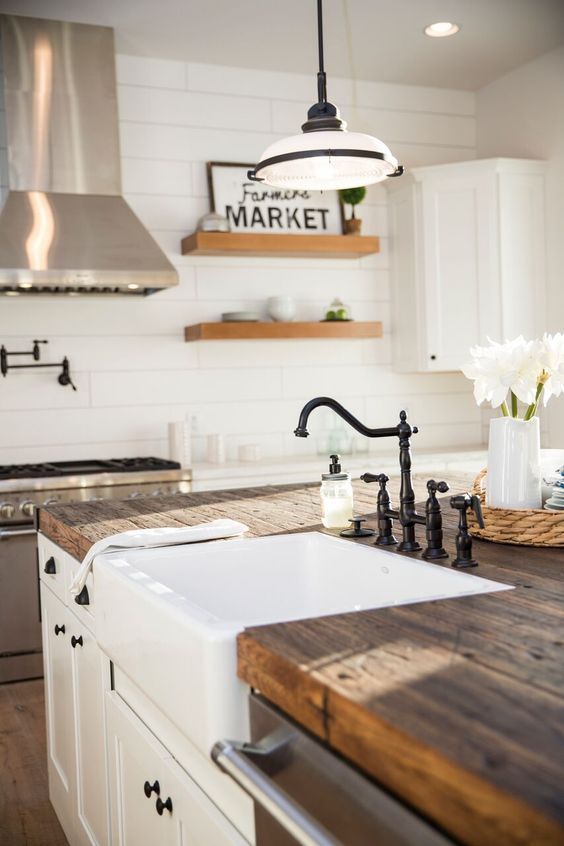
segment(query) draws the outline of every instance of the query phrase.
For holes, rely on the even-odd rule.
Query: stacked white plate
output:
[[[552,488],[552,493],[550,497],[546,502],[544,506],[546,510],[557,511],[564,511],[564,466],[558,472],[555,479],[551,484]]]
[[[239,311],[235,312],[221,313],[222,322],[259,322],[261,318],[260,314],[250,311]]]

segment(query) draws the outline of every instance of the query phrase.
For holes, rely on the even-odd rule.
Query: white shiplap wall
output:
[[[195,459],[204,458],[205,433],[224,432],[231,458],[241,443],[259,443],[265,456],[315,452],[319,445],[315,438],[297,443],[291,434],[301,404],[315,394],[332,394],[373,425],[392,425],[400,407],[406,406],[420,427],[419,446],[471,445],[481,441],[480,417],[465,378],[454,374],[395,375],[390,367],[390,324],[386,189],[374,186],[361,210],[365,233],[382,236],[381,254],[359,260],[190,258],[179,255],[180,239],[193,229],[208,207],[205,161],[210,160],[253,162],[271,140],[298,130],[314,92],[314,78],[126,56],[117,57],[124,195],[179,269],[180,286],[145,299],[0,298],[0,341],[12,349],[27,348],[34,337],[49,338],[44,359],[70,358],[78,393],[57,386],[54,373],[13,373],[0,382],[0,463],[51,459],[166,454],[166,421],[189,417],[196,421]],[[380,135],[408,167],[475,157],[474,96],[470,92],[334,80],[329,91],[353,127]],[[333,296],[349,302],[357,319],[382,319],[386,335],[378,341],[182,342],[185,324],[218,318],[222,311],[243,308],[261,309],[267,296],[285,293],[297,298],[300,318],[317,319]],[[320,433],[330,422],[321,412],[313,428]]]

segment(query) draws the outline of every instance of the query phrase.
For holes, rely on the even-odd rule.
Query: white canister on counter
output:
[[[321,492],[320,490],[322,509],[322,522],[325,528],[342,528],[348,525],[353,515],[353,488],[350,474],[342,472],[339,455],[334,454],[330,456],[331,461],[328,474],[322,474]]]
[[[207,461],[211,463],[221,464],[226,462],[226,451],[224,434],[211,434],[207,436]]]
[[[258,462],[261,457],[261,449],[259,444],[243,444],[238,447],[238,457],[240,462]]]
[[[190,424],[186,421],[176,421],[168,423],[168,437],[169,459],[179,463],[183,469],[190,469],[192,461],[191,440],[191,429]]]

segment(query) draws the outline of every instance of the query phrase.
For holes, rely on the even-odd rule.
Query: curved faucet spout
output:
[[[369,428],[362,423],[349,411],[340,403],[334,399],[329,397],[316,397],[309,401],[303,408],[300,414],[297,428],[293,432],[298,437],[307,437],[309,434],[307,427],[308,420],[310,415],[313,410],[321,406],[330,408],[358,432],[364,436],[371,438],[398,436],[398,426],[382,428]]]

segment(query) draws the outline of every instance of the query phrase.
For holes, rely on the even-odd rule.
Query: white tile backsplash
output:
[[[271,130],[271,118],[270,101],[263,99],[205,93],[119,85],[118,90],[118,101],[121,120],[179,126],[267,131]]]
[[[181,61],[159,59],[128,55],[116,55],[116,70],[118,84],[133,86],[150,86],[160,89],[185,89],[187,81],[187,67],[185,62]]]
[[[163,196],[173,196],[192,197],[199,196],[194,189],[193,174],[193,162],[164,161],[157,159],[148,160],[122,157],[122,182],[124,194],[135,193]]]
[[[158,454],[167,456],[166,425],[169,420],[186,419],[195,422],[194,459],[203,461],[207,433],[225,433],[229,458],[236,458],[238,444],[259,443],[264,456],[315,455],[327,445],[327,432],[337,425],[332,414],[320,409],[312,419],[312,437],[299,442],[291,435],[302,403],[318,393],[336,396],[371,425],[391,425],[404,405],[421,430],[413,445],[435,447],[480,443],[483,425],[466,380],[457,374],[394,374],[391,365],[390,286],[387,228],[387,192],[382,185],[371,186],[359,214],[363,220],[363,233],[380,235],[381,253],[359,259],[230,258],[181,256],[180,241],[209,209],[206,162],[210,160],[252,162],[282,133],[298,132],[314,88],[311,77],[129,56],[117,56],[123,188],[127,201],[179,269],[180,286],[147,298],[68,299],[63,297],[0,300],[0,342],[13,349],[25,349],[34,337],[49,338],[43,360],[69,358],[77,393],[57,385],[56,372],[12,373],[0,383],[0,463]],[[394,152],[407,166],[460,160],[475,157],[474,95],[470,92],[333,79],[330,93],[353,129],[372,132],[391,144]],[[185,344],[182,333],[186,324],[219,319],[221,312],[246,308],[265,313],[265,298],[282,293],[296,298],[299,319],[317,320],[336,295],[350,305],[357,320],[382,320],[385,334],[379,339],[212,342]]]

